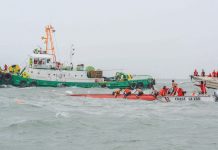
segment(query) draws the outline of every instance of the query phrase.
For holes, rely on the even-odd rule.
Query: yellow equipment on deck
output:
[[[9,71],[10,73],[14,73],[15,74],[20,72],[20,68],[19,65],[13,65],[9,67]]]

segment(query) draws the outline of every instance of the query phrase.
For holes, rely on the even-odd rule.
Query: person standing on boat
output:
[[[207,95],[206,85],[206,81],[205,84],[202,80],[200,86],[201,90],[201,94],[205,95],[206,93]]]
[[[6,63],[4,66],[4,71],[6,72],[8,69],[8,67]]]
[[[198,76],[198,72],[196,68],[194,71],[194,76]]]
[[[215,69],[212,73],[212,77],[217,77],[217,76]]]
[[[196,85],[195,83],[195,85],[200,87],[201,91],[200,94],[204,95],[207,94],[206,86],[206,82],[202,81],[201,80],[200,85]]]
[[[204,69],[202,69],[201,76],[204,77],[205,77],[205,73]]]
[[[130,87],[127,87],[124,91],[123,95],[124,93],[124,98],[125,98],[130,95],[131,95],[131,92]]]

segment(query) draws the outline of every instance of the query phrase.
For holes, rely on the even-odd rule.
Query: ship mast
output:
[[[45,44],[46,44],[46,53],[52,55],[53,55],[53,61],[56,62],[56,58],[54,45],[53,38],[53,33],[55,32],[54,28],[50,25],[48,25],[45,27],[45,31],[46,35],[41,38],[43,39]]]

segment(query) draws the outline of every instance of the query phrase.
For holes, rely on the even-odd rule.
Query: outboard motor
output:
[[[218,90],[215,90],[214,93],[215,101],[218,102]]]

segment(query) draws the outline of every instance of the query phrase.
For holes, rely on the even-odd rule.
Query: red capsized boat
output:
[[[120,99],[124,99],[124,96],[122,94],[117,96],[116,98],[114,95],[110,94],[70,94],[70,96],[79,97],[83,97],[94,98],[98,98],[102,99],[102,98],[106,99],[104,98],[109,99],[114,99],[118,98]],[[144,94],[140,96],[137,96],[133,94],[130,95],[125,98],[129,100],[141,100],[148,101],[152,101],[156,100],[156,97],[150,94]]]

